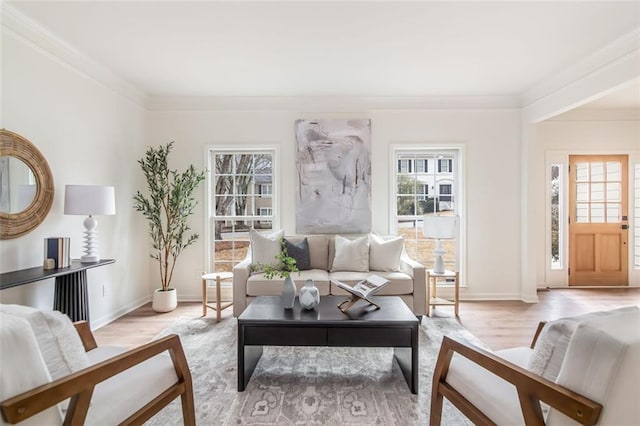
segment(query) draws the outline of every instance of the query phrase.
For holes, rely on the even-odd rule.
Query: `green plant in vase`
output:
[[[280,240],[281,250],[274,258],[279,261],[275,266],[272,264],[259,264],[252,266],[252,270],[257,271],[261,271],[267,279],[271,279],[274,277],[284,278],[283,284],[282,299],[285,309],[292,309],[295,301],[296,291],[295,284],[291,278],[291,273],[299,271],[296,260],[288,255],[284,241],[284,238]]]

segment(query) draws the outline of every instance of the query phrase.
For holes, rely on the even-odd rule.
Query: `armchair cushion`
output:
[[[50,382],[51,377],[46,367],[31,327],[26,319],[11,315],[0,311],[0,358],[3,364],[2,371],[0,375],[0,400],[3,401],[14,396]],[[62,425],[62,416],[56,405],[37,414],[21,423],[22,426],[39,425]],[[5,425],[4,419],[0,416],[0,425]]]
[[[524,424],[524,419],[520,407],[517,392],[515,386],[476,364],[467,358],[454,354],[447,377],[446,382],[456,389],[470,402],[479,409],[494,422],[499,425]],[[532,348],[519,347],[494,352],[496,355],[523,368],[527,366],[532,353]]]

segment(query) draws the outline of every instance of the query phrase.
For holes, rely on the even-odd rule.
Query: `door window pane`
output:
[[[561,207],[560,204],[561,196],[560,192],[562,187],[561,182],[561,174],[562,166],[558,164],[551,166],[551,210],[550,214],[551,218],[551,269],[562,269],[561,248],[561,230],[560,211]]]
[[[588,223],[589,221],[589,204],[583,203],[580,203],[576,204],[576,222],[579,223]]]
[[[604,195],[604,184],[602,183],[592,183],[591,186],[591,201],[594,202],[602,202],[605,200]]]
[[[576,186],[576,200],[579,202],[588,202],[589,200],[589,183],[577,183]]]
[[[621,184],[619,183],[607,183],[607,201],[610,202],[621,202]]]
[[[592,182],[599,181],[604,181],[604,163],[602,162],[592,162],[591,165],[591,176],[590,178]]]
[[[621,166],[620,162],[607,162],[607,181],[611,182],[612,181],[621,181],[622,177],[621,176]]]
[[[579,182],[584,182],[589,180],[589,163],[585,163],[584,162],[580,163],[576,163],[576,181]]]
[[[591,223],[603,223],[605,222],[604,217],[604,204],[598,204],[595,203],[591,204]]]
[[[621,209],[621,205],[617,204],[613,204],[609,203],[608,205],[607,203],[607,223],[613,223],[620,222],[621,220],[621,215],[620,213]]]

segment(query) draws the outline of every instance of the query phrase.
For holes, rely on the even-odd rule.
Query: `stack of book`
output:
[[[53,267],[57,269],[71,266],[70,245],[70,238],[66,237],[59,237],[55,238],[45,238],[44,243],[44,259],[52,259],[54,263]]]

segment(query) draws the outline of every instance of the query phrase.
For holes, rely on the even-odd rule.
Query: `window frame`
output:
[[[433,154],[440,153],[446,155],[452,155],[453,168],[456,172],[453,172],[452,189],[455,193],[454,213],[459,216],[459,222],[460,226],[455,257],[456,267],[460,275],[461,286],[465,288],[466,264],[466,220],[465,216],[466,208],[465,189],[466,185],[465,166],[465,153],[466,147],[464,143],[454,143],[438,144],[431,143],[409,144],[389,144],[389,154],[390,173],[389,180],[390,184],[389,193],[389,219],[388,224],[390,234],[398,235],[399,230],[398,226],[399,222],[397,212],[397,201],[398,195],[397,190],[399,170],[397,166],[398,155],[414,155],[416,159],[421,157],[428,162],[434,161],[433,171],[428,174],[434,175],[434,185],[437,184],[437,158]],[[435,197],[435,191],[428,190]],[[414,254],[408,253],[410,257],[415,258]]]
[[[217,216],[215,216],[215,197],[213,185],[214,181],[212,172],[215,168],[215,154],[253,154],[268,153],[272,155],[271,173],[272,183],[271,207],[273,212],[271,220],[273,229],[281,228],[279,187],[280,189],[279,165],[280,151],[278,145],[264,144],[255,144],[240,146],[232,143],[209,145],[204,146],[204,163],[207,171],[204,188],[204,202],[205,206],[204,225],[204,271],[214,271],[215,265],[214,255],[215,239],[213,232]],[[260,215],[255,214],[247,216],[227,216],[236,219],[260,221]],[[253,194],[260,198],[262,194]],[[243,260],[239,259],[234,265]]]

